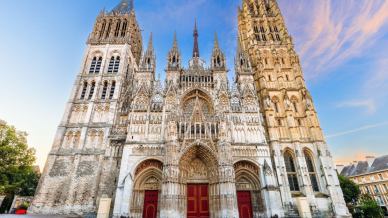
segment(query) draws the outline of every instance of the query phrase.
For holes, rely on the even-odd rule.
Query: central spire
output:
[[[193,37],[194,35],[194,41],[193,56],[195,58],[199,58],[200,54],[199,52],[198,37],[199,36],[197,26],[197,20],[195,20],[194,32]]]

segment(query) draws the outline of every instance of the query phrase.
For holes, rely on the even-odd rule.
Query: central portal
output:
[[[188,184],[187,187],[187,218],[209,218],[209,201],[208,184]]]

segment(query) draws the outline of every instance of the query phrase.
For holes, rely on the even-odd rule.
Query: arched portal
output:
[[[246,218],[261,217],[264,213],[264,207],[262,195],[261,190],[261,186],[259,178],[259,168],[256,164],[246,161],[240,161],[236,163],[235,162],[234,166],[236,178],[237,199],[240,218]]]
[[[203,145],[193,145],[184,153],[179,162],[179,179],[182,187],[181,189],[184,193],[183,195],[187,197],[186,205],[187,218],[202,217],[216,217],[215,213],[219,204],[218,199],[219,194],[218,187],[218,162],[216,157],[210,149]]]
[[[139,217],[156,218],[159,210],[158,206],[159,204],[159,193],[161,189],[163,163],[158,160],[150,159],[152,160],[146,160],[140,163],[135,170],[134,175],[134,179],[133,196],[131,200],[131,209],[130,214],[134,217]]]

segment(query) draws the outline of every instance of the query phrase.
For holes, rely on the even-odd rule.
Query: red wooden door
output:
[[[209,204],[208,189],[208,185],[206,184],[188,184],[187,187],[187,218],[208,218],[210,217],[209,212]]]
[[[237,197],[239,213],[240,218],[252,218],[253,216],[252,206],[251,199],[251,193],[248,191],[238,191],[237,193]]]
[[[143,218],[155,218],[157,217],[158,199],[158,191],[145,191],[144,202],[143,214]]]

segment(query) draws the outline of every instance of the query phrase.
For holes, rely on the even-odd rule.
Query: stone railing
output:
[[[178,136],[179,140],[189,140],[206,139],[217,140],[219,136],[219,123],[217,122],[177,122],[177,126]]]

